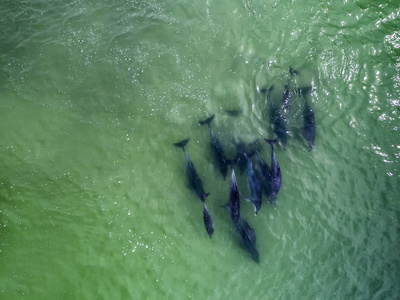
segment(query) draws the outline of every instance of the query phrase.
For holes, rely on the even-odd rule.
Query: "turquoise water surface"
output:
[[[0,7],[0,299],[400,299],[399,219],[400,215],[399,161],[400,157],[399,113],[400,107],[400,9],[397,1],[188,1],[83,0],[27,1],[2,0]],[[314,148],[310,153],[301,135],[303,100],[295,95],[287,120],[290,133],[286,150],[277,145],[276,154],[282,173],[282,184],[275,209],[265,198],[259,214],[255,217],[252,205],[243,200],[249,196],[245,175],[236,170],[241,200],[241,214],[255,230],[260,263],[256,264],[241,246],[229,215],[221,206],[229,199],[230,167],[225,182],[212,162],[208,128],[198,127],[198,121],[215,114],[212,126],[228,157],[235,156],[234,141],[250,141],[275,138],[269,122],[266,101],[260,90],[274,85],[274,100],[279,99],[288,80],[290,65],[300,72],[290,81],[293,89],[312,86],[308,99],[314,110],[317,128]],[[187,150],[208,193],[207,204],[214,222],[215,231],[212,240],[207,236],[202,219],[202,204],[187,187],[184,153],[172,144],[190,136]],[[262,142],[261,156],[270,163],[270,146]],[[225,110],[240,110],[239,116],[230,116]]]

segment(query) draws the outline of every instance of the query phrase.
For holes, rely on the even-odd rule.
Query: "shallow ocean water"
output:
[[[400,217],[399,168],[400,47],[399,8],[395,1],[311,2],[305,4],[298,1],[136,1],[118,0],[99,3],[92,1],[0,1],[0,78],[0,299],[225,299],[396,299],[400,298],[399,221]],[[282,172],[282,183],[276,210],[265,200],[258,215],[254,217],[252,204],[243,201],[248,195],[245,176],[236,170],[241,197],[242,214],[256,232],[261,264],[256,264],[240,246],[229,216],[220,206],[228,202],[230,169],[225,182],[212,163],[208,129],[197,126],[198,121],[216,113],[212,126],[229,156],[234,154],[233,141],[239,139],[249,142],[274,137],[267,118],[265,99],[257,90],[274,85],[277,96],[288,79],[290,65],[301,73],[292,82],[297,87],[313,86],[309,101],[315,112],[317,127],[315,147],[310,153],[301,135],[301,99],[294,97],[289,122],[290,135],[286,152],[278,145],[276,153]],[[171,144],[189,137],[187,149],[209,195],[207,204],[214,221],[215,233],[211,240],[204,229],[201,203],[187,187],[183,152]],[[266,143],[260,152],[268,162],[271,151]],[[229,116],[225,110],[241,110],[237,117]]]

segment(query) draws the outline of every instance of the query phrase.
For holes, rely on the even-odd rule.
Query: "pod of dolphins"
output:
[[[278,193],[282,183],[282,176],[275,152],[275,143],[279,143],[286,149],[289,132],[286,128],[287,123],[285,117],[291,110],[292,90],[289,83],[292,77],[299,74],[296,70],[289,68],[290,78],[285,85],[280,106],[274,104],[271,98],[271,92],[274,87],[265,88],[260,90],[261,94],[266,96],[266,107],[269,112],[269,119],[276,139],[263,139],[271,146],[271,161],[269,166],[263,159],[258,150],[259,146],[247,145],[241,142],[236,144],[237,156],[230,160],[226,158],[223,148],[212,128],[210,123],[214,120],[215,115],[199,122],[198,125],[207,125],[210,133],[210,143],[213,162],[225,181],[229,165],[231,168],[231,177],[228,203],[221,206],[228,210],[234,226],[238,234],[240,244],[251,256],[254,261],[259,263],[259,254],[256,247],[256,236],[254,230],[240,214],[240,195],[235,173],[235,164],[239,167],[242,174],[247,168],[247,183],[250,197],[245,199],[253,204],[255,215],[259,213],[262,203],[262,194],[266,196],[271,204],[276,207]],[[206,200],[210,194],[204,191],[203,184],[186,149],[189,138],[173,144],[184,151],[186,163],[186,174],[190,188],[203,203],[203,217],[205,228],[211,239],[214,232],[213,220],[206,204]],[[310,87],[296,89],[304,103],[304,109],[302,113],[304,123],[302,133],[308,145],[309,152],[313,149],[314,145],[316,126],[313,110],[306,97],[311,91]]]

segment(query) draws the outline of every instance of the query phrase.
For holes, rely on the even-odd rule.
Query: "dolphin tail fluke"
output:
[[[189,141],[189,138],[186,139],[181,141],[177,143],[175,143],[172,145],[182,148],[184,151],[184,149],[186,145]]]
[[[227,159],[225,160],[226,164],[226,165],[230,165],[233,169],[234,165],[236,165],[238,163],[240,159],[240,155],[237,155],[235,159],[229,160],[231,159]]]
[[[211,194],[209,193],[204,193],[203,196],[203,202],[205,203],[206,198]]]
[[[267,139],[264,140],[272,146],[277,142],[277,139],[273,140]]]
[[[209,125],[213,120],[215,116],[215,114],[213,115],[207,119],[202,121],[198,121],[200,122],[197,124],[202,125]]]
[[[256,152],[257,151],[254,151],[250,153],[244,152],[244,155],[248,160],[252,158]]]
[[[252,200],[248,198],[244,198],[244,200],[252,203],[254,207],[255,213],[254,212],[255,216],[257,216],[259,209],[258,210],[256,204],[254,204]]]

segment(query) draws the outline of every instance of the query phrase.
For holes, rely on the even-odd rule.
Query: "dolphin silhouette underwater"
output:
[[[275,144],[277,140],[271,140],[265,139],[265,141],[271,145],[271,192],[269,200],[274,205],[276,205],[276,198],[281,186],[282,178],[280,167],[277,161],[274,149],[274,144]]]
[[[209,211],[206,204],[206,199],[209,195],[209,193],[205,193],[202,182],[186,150],[185,147],[189,141],[189,138],[173,144],[176,146],[182,148],[185,154],[186,164],[186,172],[189,183],[190,189],[194,191],[198,197],[203,203],[203,217],[205,228],[211,239],[214,232],[214,227],[212,219]]]
[[[208,125],[210,132],[210,142],[213,159],[215,164],[219,170],[224,179],[225,180],[227,173],[227,160],[224,153],[223,149],[219,141],[211,127],[210,124],[213,120],[215,116],[215,114],[213,115],[207,119],[202,121],[199,121],[199,125]]]
[[[277,136],[279,141],[282,145],[285,150],[286,150],[287,140],[289,133],[289,132],[286,127],[286,123],[281,112],[281,111],[278,106],[274,104],[274,102],[271,98],[271,93],[274,88],[274,86],[272,86],[268,89],[261,89],[261,93],[265,95],[268,109],[269,109],[269,120],[272,126],[273,131],[276,135]]]
[[[310,151],[313,149],[314,145],[316,129],[316,124],[315,119],[314,112],[310,104],[307,99],[307,94],[311,91],[311,87],[307,87],[300,90],[300,94],[304,100],[304,108],[303,112],[304,124],[303,128],[302,133],[308,144],[309,150]]]
[[[290,83],[293,77],[294,76],[299,74],[300,73],[291,67],[289,67],[289,71],[290,77],[286,83],[284,87],[284,90],[282,100],[282,107],[285,114],[290,113],[291,109],[292,93],[292,91],[290,87]]]
[[[239,221],[240,215],[240,197],[236,179],[234,168],[234,162],[231,162],[231,167],[232,171],[231,176],[230,190],[229,199],[229,208],[231,216],[231,218],[234,224],[235,224]]]
[[[236,154],[237,164],[239,168],[240,172],[240,174],[243,174],[247,167],[247,160],[245,157],[244,153],[246,153],[246,144],[242,141],[240,140],[235,142]]]
[[[247,162],[247,180],[250,193],[250,198],[245,200],[247,200],[253,203],[255,210],[255,214],[256,216],[261,207],[262,195],[262,191],[259,179],[256,176],[253,170],[252,157],[254,155],[249,155],[245,153],[244,154],[245,158],[246,156]]]
[[[272,178],[271,177],[272,172],[270,167],[269,166],[262,158],[259,152],[257,151],[256,153],[257,157],[256,162],[254,165],[254,170],[262,188],[262,190],[269,199],[271,192],[271,182]]]

